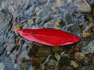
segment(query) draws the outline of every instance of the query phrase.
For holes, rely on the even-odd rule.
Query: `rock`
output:
[[[88,65],[90,66],[84,66],[81,68],[79,69],[82,70],[93,70],[94,68],[94,66],[92,65]]]
[[[14,68],[17,69],[19,69],[20,66],[18,64],[14,64]]]
[[[64,4],[64,0],[57,0],[58,7],[59,6],[65,5]]]
[[[18,24],[14,26],[14,30],[18,30],[22,29],[23,25],[24,24]]]
[[[91,6],[92,7],[94,7],[94,0],[87,0],[88,2]]]
[[[92,35],[92,33],[82,33],[83,38],[86,39],[91,37]]]
[[[38,13],[40,10],[40,8],[38,7],[36,7],[36,14],[38,17]]]
[[[47,57],[32,57],[32,61],[35,66],[38,64],[40,64],[44,62]]]
[[[0,70],[4,70],[4,66],[5,67],[3,63],[0,62]]]
[[[74,52],[79,52],[80,50],[80,48],[78,47],[74,47]]]
[[[63,50],[63,48],[59,46],[54,47],[52,48],[53,50],[53,52],[59,52]]]
[[[91,8],[87,1],[85,0],[76,0],[75,4],[78,8],[80,11],[80,12],[85,13],[90,13],[91,12]]]
[[[88,45],[83,47],[82,50],[83,53],[85,54],[90,53],[94,53],[94,40],[92,41],[88,44]]]
[[[84,54],[80,52],[76,52],[74,55],[74,58],[79,61],[81,61],[85,59],[85,55]]]
[[[55,57],[59,62],[60,58],[60,55],[57,53],[55,53]]]
[[[57,69],[60,70],[74,70],[73,67],[69,66],[62,66],[64,67]]]
[[[61,54],[61,57],[65,57],[70,58],[70,55],[68,54]]]
[[[2,12],[0,12],[0,29],[1,29],[6,21],[6,15]]]
[[[94,23],[89,23],[85,28],[83,31],[84,32],[92,32],[94,28]]]
[[[1,6],[3,7],[1,8],[6,8],[8,5],[8,3],[4,1],[3,1]]]
[[[57,22],[56,22],[55,26],[56,24],[56,29],[60,29],[60,24],[61,23]]]
[[[74,66],[72,67],[77,68],[79,66],[75,61],[71,60],[71,66]]]
[[[13,6],[9,6],[8,9],[11,14],[13,14],[14,10],[14,7]]]
[[[87,54],[87,59],[89,62],[94,64],[94,53],[91,53]]]
[[[28,20],[28,22],[31,27],[34,23],[32,19]]]
[[[28,64],[24,63],[22,64],[22,68],[28,68]]]
[[[40,3],[44,3],[48,1],[46,0],[38,0]]]
[[[39,47],[33,52],[35,52],[35,56],[47,57],[49,54],[52,54],[52,50],[51,47],[47,47],[43,46],[44,47]]]
[[[44,24],[44,27],[47,28],[54,28],[55,26],[54,21],[52,20]]]
[[[45,6],[41,9],[40,10],[37,14],[37,18],[35,22],[36,23],[40,23],[42,21],[43,22],[44,21],[48,21],[49,20],[52,13],[51,10],[50,5],[48,6],[49,5]]]
[[[58,62],[52,59],[50,59],[47,64],[46,69],[47,70],[58,70]]]
[[[60,58],[58,67],[59,69],[58,70],[62,69],[60,70],[63,70],[65,66],[70,66],[70,58],[69,58],[65,56],[66,57],[62,57]]]
[[[72,0],[56,0],[58,6],[60,7],[61,6],[65,6],[67,4],[72,2]]]

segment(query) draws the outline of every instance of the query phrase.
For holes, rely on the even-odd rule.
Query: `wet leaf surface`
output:
[[[46,45],[51,46],[56,46],[67,45],[75,43],[80,41],[80,39],[74,35],[71,34],[60,30],[54,29],[26,29],[22,30],[16,30],[16,32],[22,36],[24,38],[28,40],[32,41]]]

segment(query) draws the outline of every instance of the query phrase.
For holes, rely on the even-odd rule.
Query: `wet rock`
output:
[[[32,57],[32,62],[35,67],[39,66],[39,65],[45,61],[47,57]]]
[[[89,4],[86,0],[76,0],[75,5],[77,6],[80,11],[80,12],[85,13],[90,13],[91,12],[91,8]]]
[[[53,20],[50,21],[44,24],[44,27],[47,28],[54,28],[55,26],[55,24]]]
[[[5,65],[4,64],[0,62],[0,70],[4,70]]]
[[[32,47],[32,51],[31,49],[28,54],[30,57],[34,56],[45,57],[46,55],[46,57],[50,54],[52,54],[52,48],[51,47],[43,46],[39,47],[41,46],[37,46],[33,48]]]
[[[40,23],[42,21],[41,25],[45,24],[44,23],[44,21],[46,21],[50,19],[52,13],[51,10],[50,6],[52,5],[47,5],[45,6],[41,9],[40,10],[37,14],[38,15],[36,20],[35,23]]]
[[[93,9],[94,4],[94,0],[87,0],[88,2],[91,6]]]
[[[21,30],[23,25],[24,24],[18,24],[14,26],[14,30]]]
[[[14,65],[10,56],[10,55],[7,57],[3,57],[1,58],[0,56],[0,58],[4,60],[0,60],[1,61],[3,62],[4,66],[4,70],[14,70]]]
[[[83,31],[83,32],[87,32],[91,33],[93,31],[94,27],[94,23],[91,23],[87,24],[87,25]]]
[[[43,66],[44,65],[40,64],[37,66],[32,66],[34,67],[30,70],[44,70]]]
[[[59,56],[64,57],[70,58],[70,55],[68,54],[62,54]]]
[[[60,29],[60,24],[61,23],[57,22],[56,22],[55,26],[56,24],[56,29]]]
[[[4,13],[0,11],[0,30],[2,26],[3,28],[4,23],[6,22],[6,18]]]
[[[90,63],[94,64],[94,53],[91,53],[87,54],[87,59]],[[88,64],[89,64],[89,63],[88,62]]]
[[[91,37],[92,35],[92,33],[82,33],[83,38],[86,39]]]
[[[94,53],[94,40],[92,41],[86,46],[82,47],[82,50],[81,51],[85,54],[90,53]]]
[[[14,7],[13,6],[9,6],[8,9],[11,14],[13,14],[14,10]]]
[[[61,52],[63,49],[63,47],[57,46],[56,47],[52,47],[54,53],[57,52]]]
[[[59,70],[63,70],[64,68],[65,67],[70,66],[70,59],[67,57],[61,57],[59,61],[59,65],[58,66]]]
[[[48,1],[46,0],[38,0],[40,3],[44,3]]]
[[[8,5],[8,3],[4,1],[2,1],[2,6],[1,4],[2,8],[6,8]]]
[[[79,52],[80,50],[80,48],[78,47],[74,47],[74,52]]]
[[[88,65],[90,66],[84,66],[81,68],[79,69],[82,70],[93,70],[94,68],[94,66],[92,65]]]
[[[76,64],[76,62],[71,60],[71,64],[69,64],[75,68],[77,68],[79,66],[77,62]]]
[[[74,58],[79,61],[81,61],[85,59],[85,55],[84,54],[80,52],[76,52],[74,55]]]
[[[40,10],[40,8],[38,7],[36,7],[36,14],[38,17],[38,13]]]
[[[36,56],[47,56],[52,53],[51,48],[41,47],[37,50]]]
[[[73,67],[69,66],[64,66],[60,68],[58,69],[60,70],[73,70]]]
[[[28,68],[28,64],[24,63],[22,64],[22,68]]]
[[[31,27],[34,23],[34,22],[31,18],[29,21],[28,19],[28,23]]]
[[[58,62],[52,59],[50,59],[47,64],[46,70],[58,70]]]
[[[56,0],[57,2],[58,7],[62,6],[66,6],[65,5],[72,2],[72,0]]]
[[[60,55],[57,53],[55,53],[55,57],[59,62],[60,58]]]
[[[64,0],[57,0],[58,7],[59,6],[65,5],[64,4]]]
[[[14,69],[19,69],[21,67],[17,64],[14,64]]]

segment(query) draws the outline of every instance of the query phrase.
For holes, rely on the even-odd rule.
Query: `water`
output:
[[[48,28],[56,28],[56,22],[60,23],[60,25],[59,29],[63,30],[70,33],[74,34],[80,37],[81,39],[80,33],[81,33],[80,29],[78,25],[79,23],[84,24],[86,24],[85,15],[80,13],[77,8],[74,4],[74,0],[67,2],[69,1],[64,0],[64,2],[63,4],[63,0],[61,0],[62,4],[60,4],[56,1],[58,0],[1,0],[0,3],[0,62],[2,62],[4,64],[5,68],[5,70],[38,70],[42,70],[46,67],[47,69],[46,65],[42,65],[42,63],[48,58],[49,60],[49,55],[53,55],[53,53],[57,51],[53,51],[52,53],[53,48],[48,46],[44,47],[46,46],[40,44],[28,41],[24,39],[15,33],[14,30],[16,25],[19,25],[21,29],[28,28]],[[31,22],[28,21],[32,20],[31,21]],[[38,8],[37,10],[35,9]],[[88,22],[90,21],[89,19]],[[54,62],[57,63],[59,62]],[[47,70],[46,68],[45,70]],[[59,50],[60,52],[60,49]],[[47,51],[44,51],[45,50]],[[38,68],[40,69],[37,69]]]

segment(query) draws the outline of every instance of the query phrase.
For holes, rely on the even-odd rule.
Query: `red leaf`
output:
[[[66,32],[60,30],[54,29],[25,29],[23,30],[17,30],[16,32],[20,34],[20,36],[21,36],[26,39],[34,42],[40,43],[45,45],[54,46],[58,46],[72,44],[77,42],[81,40],[76,36]]]

